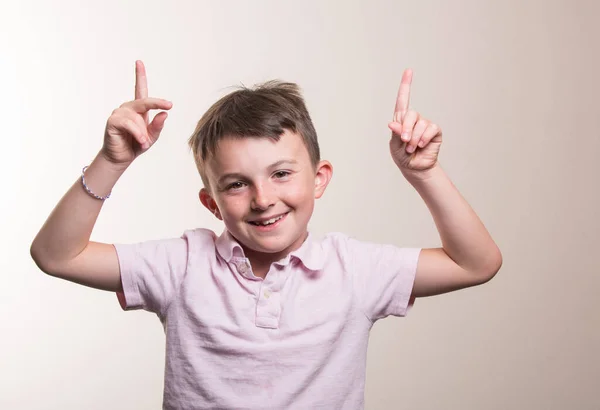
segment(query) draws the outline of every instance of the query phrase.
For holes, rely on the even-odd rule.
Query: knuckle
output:
[[[115,127],[115,126],[119,126],[122,122],[122,118],[124,118],[118,113],[114,113],[108,118],[107,123],[107,125]]]
[[[120,129],[124,129],[128,127],[128,122],[127,118],[123,117],[119,117],[115,122],[115,126]]]
[[[134,117],[138,114],[130,107],[124,107],[121,112],[124,117],[131,119],[136,118]]]
[[[118,108],[113,111],[113,115],[121,117],[127,117],[131,111],[131,110],[126,104],[122,105]]]

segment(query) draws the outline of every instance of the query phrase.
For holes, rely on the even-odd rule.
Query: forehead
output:
[[[282,159],[288,160],[292,159],[301,164],[310,162],[310,157],[307,149],[301,137],[296,133],[286,130],[281,136],[279,141],[266,137],[226,137],[219,141],[214,154],[206,161],[208,178],[217,177],[223,173],[236,172],[250,172],[262,169]]]

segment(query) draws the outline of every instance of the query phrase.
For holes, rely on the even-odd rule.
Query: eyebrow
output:
[[[280,160],[272,164],[267,168],[270,169],[271,169],[279,167],[282,165],[287,164],[296,165],[298,162],[294,159],[282,159],[284,160]]]
[[[218,181],[218,185],[222,185],[225,180],[230,179],[246,179],[246,176],[240,173],[229,173],[220,177]],[[267,169],[272,169],[277,168],[285,164],[296,165],[298,162],[294,159],[284,159],[275,162],[267,167]]]

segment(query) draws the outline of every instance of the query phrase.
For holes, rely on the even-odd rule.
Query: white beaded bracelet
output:
[[[108,199],[110,196],[112,191],[107,194],[107,195],[103,197],[96,194],[87,186],[84,177],[85,170],[89,167],[85,166],[84,168],[83,166],[81,178],[82,184],[86,191],[92,196],[97,199],[102,200]]]

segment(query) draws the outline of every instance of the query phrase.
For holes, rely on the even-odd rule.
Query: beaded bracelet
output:
[[[107,194],[107,195],[103,197],[96,194],[87,186],[84,177],[85,170],[89,167],[85,166],[84,168],[83,166],[81,178],[82,184],[86,191],[92,196],[97,199],[102,200],[108,199],[110,196],[112,191]]]

